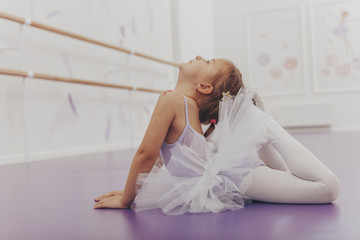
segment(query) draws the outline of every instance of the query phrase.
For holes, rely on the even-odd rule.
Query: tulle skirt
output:
[[[249,200],[244,195],[248,187],[243,180],[253,169],[264,164],[259,158],[257,153],[261,146],[272,141],[271,136],[266,132],[265,123],[269,116],[253,104],[254,92],[242,88],[237,95],[229,97],[220,102],[219,120],[214,131],[204,143],[208,149],[205,161],[196,155],[196,150],[185,146],[181,146],[181,152],[188,161],[183,161],[179,157],[170,160],[175,165],[196,173],[189,176],[177,176],[170,174],[168,170],[162,163],[160,157],[149,174],[139,174],[137,185],[138,190],[132,208],[136,210],[143,210],[159,208],[166,214],[175,215],[186,213],[212,212],[214,213],[226,210],[236,210],[244,207],[245,201]]]

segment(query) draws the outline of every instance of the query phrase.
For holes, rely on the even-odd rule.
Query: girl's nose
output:
[[[196,60],[201,60],[203,58],[200,56],[196,56]]]

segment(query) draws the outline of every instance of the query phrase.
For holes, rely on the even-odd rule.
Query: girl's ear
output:
[[[201,93],[204,94],[211,94],[213,91],[213,86],[211,84],[205,83],[207,84],[199,83],[200,84],[196,85],[196,90]]]

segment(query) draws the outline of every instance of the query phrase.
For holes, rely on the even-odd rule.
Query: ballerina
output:
[[[243,208],[247,200],[251,199],[261,201],[283,203],[321,204],[333,202],[338,195],[339,185],[337,177],[308,150],[293,138],[268,115],[263,110],[263,104],[255,93],[244,86],[240,72],[230,61],[223,59],[205,60],[199,56],[189,62],[181,64],[177,84],[174,91],[166,91],[159,98],[143,140],[134,156],[124,191],[114,191],[96,198],[94,208],[131,208],[138,210],[160,208],[165,214],[176,214],[206,212],[217,212]],[[201,127],[202,123],[211,124],[204,135]]]

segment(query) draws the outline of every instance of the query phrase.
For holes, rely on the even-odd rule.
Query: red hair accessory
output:
[[[216,119],[210,119],[210,123],[212,124],[216,124]]]

